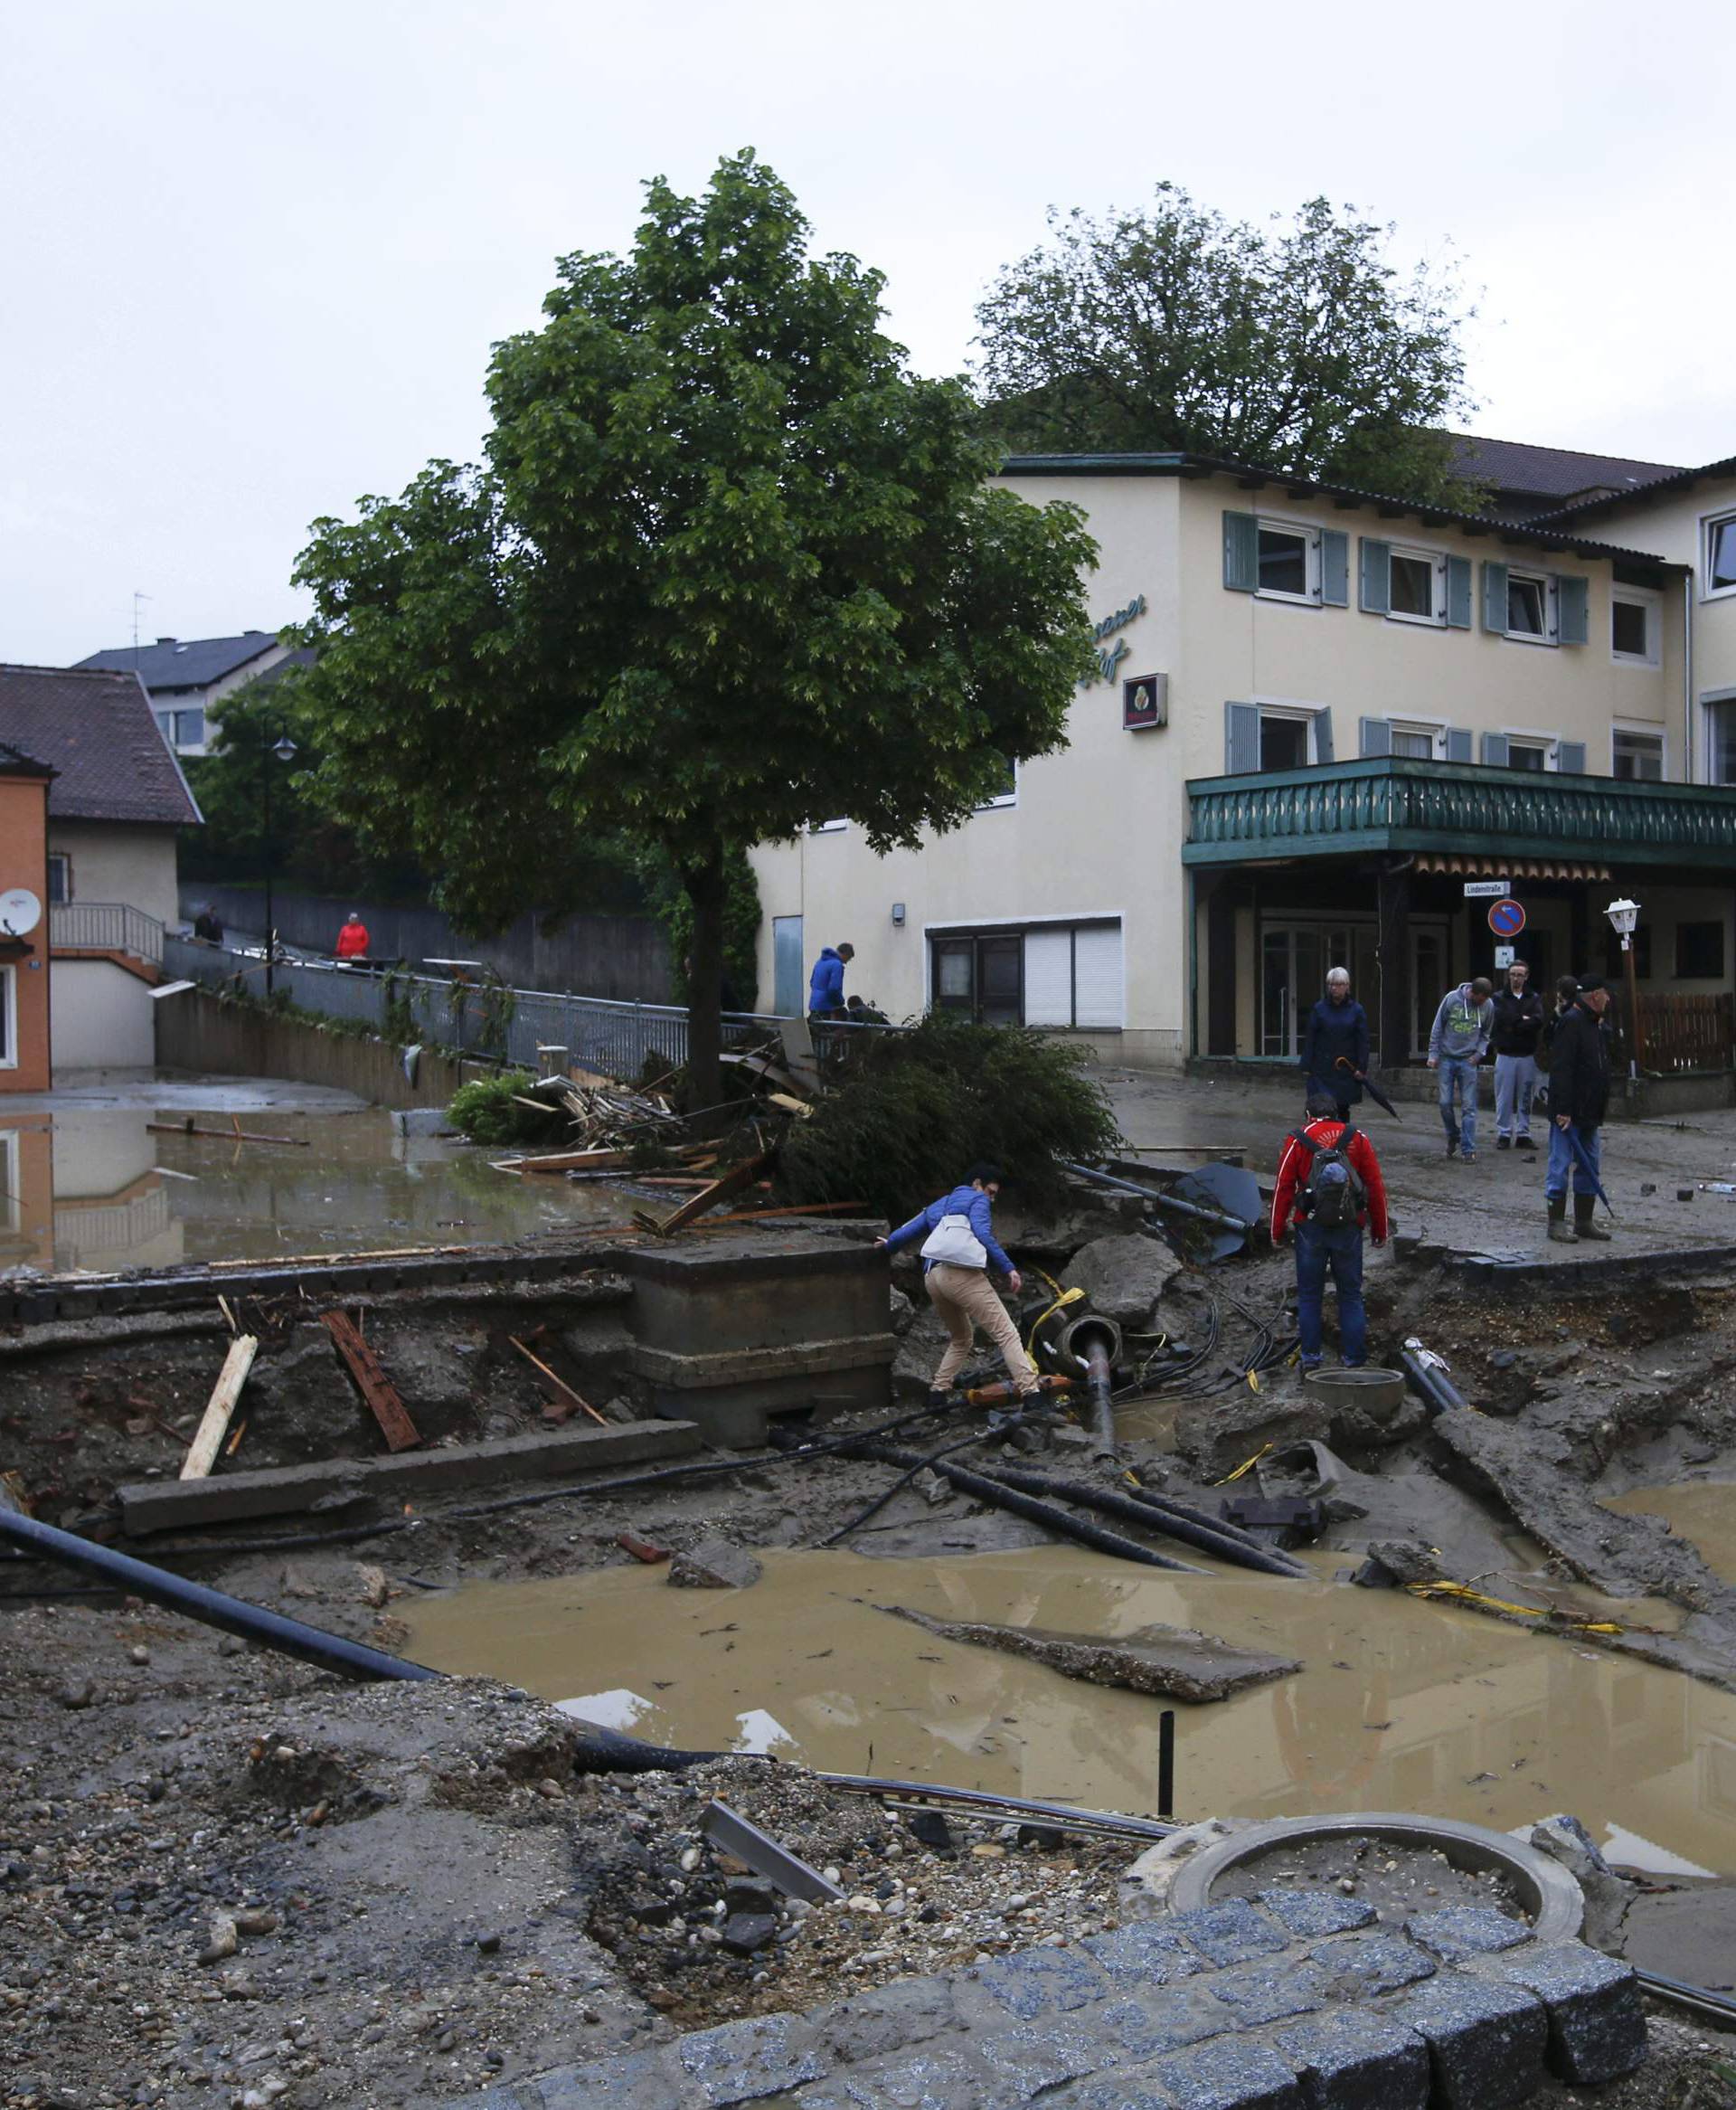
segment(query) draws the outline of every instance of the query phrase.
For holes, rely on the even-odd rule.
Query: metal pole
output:
[[[1624,935],[1621,941],[1624,956],[1629,1006],[1629,1046],[1630,1055],[1629,1070],[1630,1079],[1637,1079],[1643,1057],[1642,1032],[1637,989],[1636,959],[1630,936]]]
[[[1165,1708],[1160,1712],[1157,1798],[1157,1816],[1161,1819],[1170,1818],[1174,1812],[1174,1794],[1175,1716],[1175,1709]]]
[[[269,1001],[274,990],[273,897],[273,861],[271,830],[271,778],[273,753],[262,728],[260,734],[262,764],[264,892],[265,910],[265,993]]]

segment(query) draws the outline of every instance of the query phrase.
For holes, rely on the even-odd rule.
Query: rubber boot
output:
[[[1563,1196],[1547,1197],[1548,1219],[1548,1237],[1550,1241],[1571,1244],[1579,1242],[1579,1235],[1576,1229],[1567,1224],[1565,1217],[1567,1197]]]
[[[1596,1221],[1594,1214],[1597,1205],[1597,1197],[1575,1194],[1574,1199],[1575,1229],[1580,1241],[1609,1242],[1613,1235],[1609,1229]]]

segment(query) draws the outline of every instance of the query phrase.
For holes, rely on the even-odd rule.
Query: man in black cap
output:
[[[1608,1044],[1600,1022],[1610,998],[1602,979],[1589,975],[1580,979],[1576,1000],[1561,1015],[1552,1044],[1549,1080],[1550,1147],[1545,1180],[1549,1239],[1555,1242],[1609,1241],[1611,1233],[1595,1221],[1596,1179],[1600,1165],[1600,1130],[1609,1106],[1611,1070]],[[1565,1221],[1570,1174],[1573,1191],[1575,1224]],[[1572,1145],[1575,1139],[1584,1151],[1583,1162]]]

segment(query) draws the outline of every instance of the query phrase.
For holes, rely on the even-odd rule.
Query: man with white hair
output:
[[[1340,1122],[1349,1121],[1351,1107],[1362,1100],[1370,1052],[1370,1032],[1365,1010],[1351,995],[1350,973],[1340,964],[1328,970],[1325,996],[1313,1005],[1305,1030],[1300,1058],[1306,1093],[1317,1088],[1332,1097]]]

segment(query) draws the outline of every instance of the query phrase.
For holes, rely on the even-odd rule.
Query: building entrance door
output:
[[[1448,963],[1449,959],[1448,927],[1446,921],[1422,922],[1413,920],[1410,927],[1411,1011],[1411,1044],[1408,1053],[1412,1059],[1426,1058],[1435,1015],[1449,986]]]
[[[1363,1002],[1369,1019],[1372,1053],[1379,1054],[1376,919],[1370,917],[1299,921],[1262,919],[1261,931],[1259,1046],[1261,1055],[1297,1061],[1301,1052],[1301,1036],[1313,1004],[1325,994],[1326,975],[1332,966],[1345,966],[1352,977],[1352,994]]]
[[[797,915],[773,918],[774,1013],[781,1017],[801,1017],[805,1011],[807,989],[806,966],[803,949],[803,917]]]

